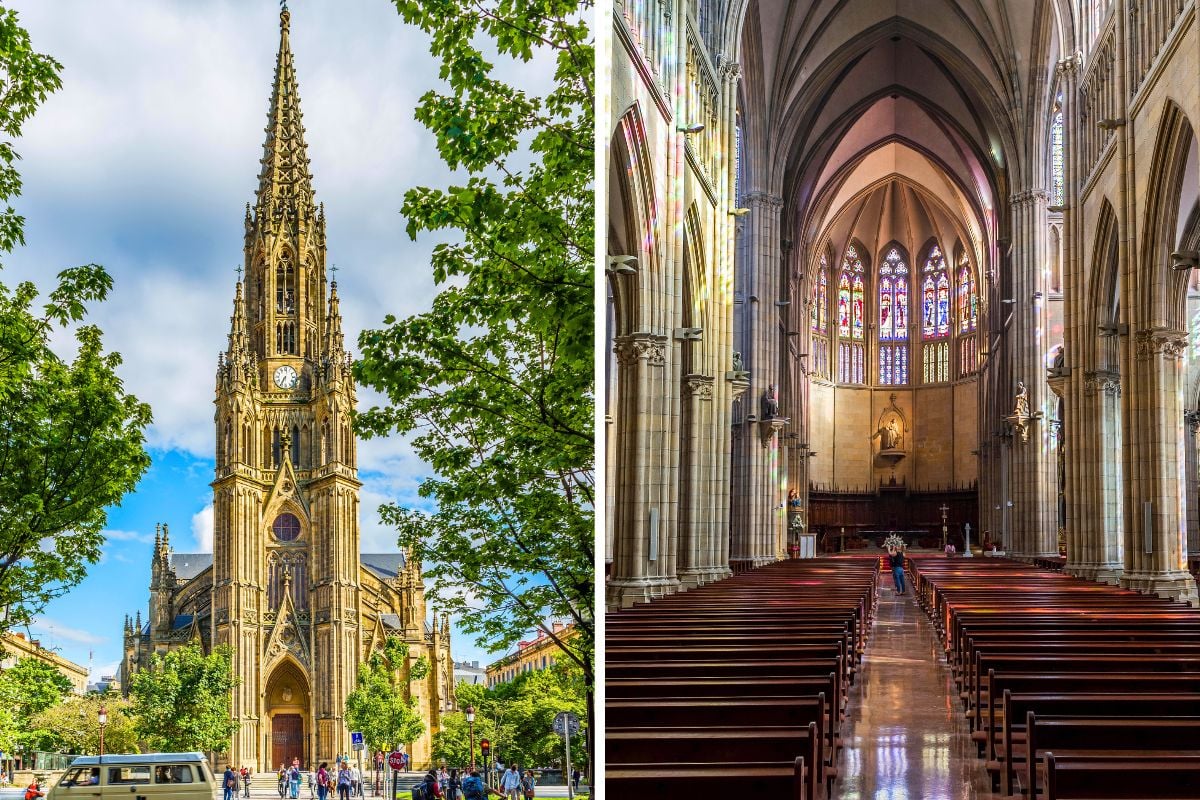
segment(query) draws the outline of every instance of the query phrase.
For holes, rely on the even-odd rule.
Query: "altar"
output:
[[[914,530],[862,530],[858,532],[859,536],[872,542],[875,547],[882,548],[885,540],[890,536],[896,536],[901,538],[907,547],[917,547],[919,540],[936,538],[940,540],[940,532],[936,533],[923,529]]]

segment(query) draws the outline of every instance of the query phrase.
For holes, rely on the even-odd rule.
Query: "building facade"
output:
[[[77,694],[85,694],[88,689],[88,669],[64,658],[52,651],[42,647],[40,641],[27,638],[24,633],[6,632],[0,639],[0,644],[3,650],[3,657],[0,661],[0,671],[11,668],[20,658],[32,658],[52,666],[71,681],[73,691]]]
[[[357,448],[350,420],[357,396],[344,343],[336,282],[327,280],[325,216],[313,193],[289,37],[289,12],[281,13],[280,41],[257,193],[245,214],[244,279],[237,280],[227,349],[218,358],[215,399],[216,471],[213,483],[214,539],[213,554],[172,554],[166,524],[158,531],[152,564],[148,621],[126,620],[122,685],[154,655],[189,642],[232,646],[235,674],[242,680],[230,700],[236,729],[227,754],[232,763],[268,769],[297,757],[309,764],[351,750],[344,718],[345,699],[354,687],[359,665],[391,635],[410,644],[410,659],[428,658],[429,677],[412,685],[427,726],[421,741],[406,743],[415,763],[427,762],[441,713],[455,707],[448,616],[427,615],[420,563],[402,554],[360,554]]]
[[[539,628],[536,637],[531,640],[523,640],[518,643],[517,650],[488,665],[486,669],[486,685],[490,688],[500,684],[512,681],[524,673],[548,668],[554,665],[560,654],[560,649],[552,637]],[[577,634],[574,625],[554,621],[551,625],[551,632],[562,641],[570,640]]]
[[[611,59],[600,115],[608,125],[600,225],[607,235],[606,502],[609,607],[625,606],[785,556],[796,533],[816,532],[818,511],[851,534],[894,526],[940,527],[939,505],[969,516],[946,522],[1017,557],[1066,556],[1068,572],[1195,602],[1200,532],[1200,202],[1198,22],[1195,3],[1124,0],[1050,0],[979,7],[953,0],[904,5],[773,0],[617,0],[612,20]],[[880,519],[877,510],[900,505],[906,518]],[[874,502],[896,492],[905,503]]]

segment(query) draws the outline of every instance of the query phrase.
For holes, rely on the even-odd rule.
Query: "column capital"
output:
[[[1182,359],[1186,351],[1187,345],[1187,332],[1166,328],[1154,327],[1139,330],[1134,333],[1134,338],[1136,358],[1141,361],[1151,360],[1156,356],[1160,356],[1163,360],[1172,361]]]
[[[1119,397],[1121,393],[1121,383],[1119,374],[1114,371],[1097,371],[1085,372],[1083,386],[1085,396],[1091,396],[1100,392],[1113,397]]]
[[[1044,203],[1048,201],[1048,194],[1045,189],[1037,188],[1013,193],[1010,197],[1010,204],[1014,207],[1036,203],[1040,201]]]
[[[751,206],[764,206],[770,208],[780,208],[783,204],[783,198],[777,195],[768,192],[760,191],[752,191],[745,194],[745,201]]]
[[[615,338],[614,349],[619,364],[627,366],[635,364],[640,360],[646,361],[651,366],[663,366],[666,362],[666,337],[644,332],[638,332]]]
[[[740,64],[724,54],[719,54],[716,67],[721,79],[727,82],[735,82],[740,79],[741,73]]]
[[[690,374],[683,377],[681,387],[685,396],[688,396],[703,400],[711,400],[713,396],[714,384],[714,377],[696,374]]]

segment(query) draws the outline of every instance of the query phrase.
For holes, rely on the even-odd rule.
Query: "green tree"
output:
[[[0,672],[0,750],[17,750],[32,746],[28,735],[31,729],[31,718],[62,701],[73,689],[69,679],[51,665],[34,658],[22,657],[10,668]]]
[[[139,753],[137,732],[131,702],[114,693],[104,694],[93,693],[85,696],[71,695],[62,702],[46,708],[31,718],[22,737],[29,749],[76,754],[93,754],[99,752],[99,733],[98,714],[103,705],[108,716],[105,731],[105,753]]]
[[[389,750],[400,744],[408,745],[424,733],[424,724],[417,702],[410,689],[411,682],[422,680],[429,674],[429,662],[423,657],[409,664],[409,646],[397,637],[388,637],[382,650],[373,652],[366,663],[360,664],[355,689],[347,697],[345,708],[345,722],[351,729],[362,732],[367,746],[372,750]]]
[[[199,645],[190,644],[161,655],[154,655],[147,667],[135,673],[130,687],[138,737],[152,751],[182,752],[187,751],[226,751],[236,727],[231,718],[229,697],[232,691],[240,682],[232,673],[231,650],[227,644],[216,647],[211,654],[205,656]]]
[[[593,43],[585,23],[592,3],[573,0],[472,0],[463,3],[394,0],[403,19],[427,32],[447,90],[426,92],[415,116],[434,133],[444,163],[467,174],[463,185],[408,190],[402,210],[412,239],[422,232],[454,231],[457,240],[435,247],[431,268],[441,289],[428,312],[402,320],[387,316],[384,329],[363,331],[356,377],[387,397],[388,405],[363,412],[356,424],[364,437],[413,432],[415,450],[436,473],[421,484],[420,493],[436,502],[433,515],[390,504],[380,509],[384,520],[399,530],[399,541],[427,564],[433,598],[492,650],[511,648],[533,628],[541,628],[581,670],[590,699],[593,683],[594,527],[593,336]],[[497,80],[482,45],[504,57],[526,63],[529,72],[553,60],[553,81],[544,97]],[[573,620],[579,636],[564,643],[546,624],[547,617]]]
[[[104,300],[113,283],[102,267],[92,264],[64,270],[39,307],[39,291],[32,282],[0,287],[0,603],[8,611],[0,621],[0,631],[29,623],[50,601],[79,583],[99,557],[107,508],[133,489],[150,462],[144,450],[144,430],[151,420],[150,408],[125,392],[116,371],[121,356],[103,351],[101,331],[94,325],[78,325],[85,317],[87,303]],[[15,12],[0,7],[0,74],[5,89],[0,96],[0,143],[0,255],[24,243],[24,220],[9,204],[22,190],[13,143],[40,103],[60,86],[60,63],[35,51]],[[64,358],[52,351],[49,340],[56,328],[76,325],[74,358]]]

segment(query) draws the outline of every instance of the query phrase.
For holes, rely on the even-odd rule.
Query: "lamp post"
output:
[[[99,755],[102,760],[104,753],[104,734],[108,719],[107,711],[105,705],[101,704],[98,712],[99,734]]]
[[[473,725],[475,717],[475,707],[468,705],[465,710],[467,720],[469,724],[470,758],[470,768],[473,773],[476,769],[473,730]]]

